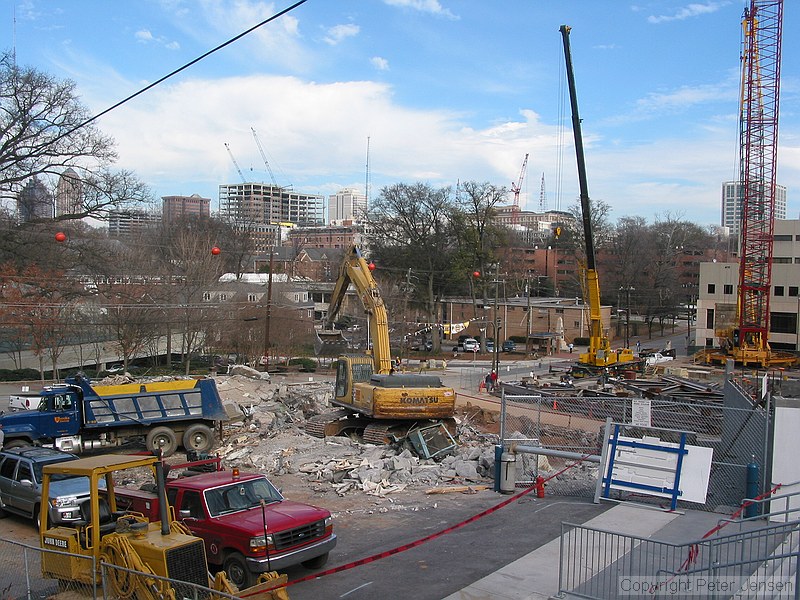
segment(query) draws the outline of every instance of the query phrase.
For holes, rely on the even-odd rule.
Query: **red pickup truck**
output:
[[[196,535],[204,540],[208,565],[224,569],[230,581],[240,589],[251,587],[260,573],[282,569],[299,564],[312,569],[321,568],[326,562],[330,551],[336,546],[337,538],[333,532],[332,517],[328,510],[285,499],[265,476],[255,473],[242,473],[234,469],[167,480],[166,486],[167,501],[174,509],[176,518],[181,521]],[[156,493],[124,488],[114,488],[118,508],[144,513],[152,520],[158,520],[158,499]]]

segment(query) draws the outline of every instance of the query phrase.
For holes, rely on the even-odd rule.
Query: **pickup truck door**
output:
[[[51,397],[52,402],[49,406],[51,407],[53,422],[53,432],[55,437],[74,435],[78,432],[80,426],[78,418],[77,401],[75,394],[70,392],[57,394]]]
[[[206,549],[207,560],[211,563],[219,565],[222,561],[221,551],[222,547],[222,538],[214,530],[214,525],[208,517],[206,513],[202,499],[199,492],[186,490],[181,494],[176,503],[176,518],[189,528],[193,534],[203,539]]]

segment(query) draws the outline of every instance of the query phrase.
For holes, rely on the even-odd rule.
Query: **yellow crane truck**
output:
[[[601,301],[599,280],[596,263],[587,179],[581,129],[581,120],[579,116],[574,75],[569,42],[569,26],[561,25],[560,30],[562,35],[571,105],[573,130],[577,159],[582,217],[586,257],[585,277],[583,282],[585,299],[589,309],[589,346],[586,353],[580,354],[578,363],[571,369],[574,375],[594,374],[605,371],[639,367],[639,361],[628,347],[614,351],[611,347],[609,339],[603,328],[601,313]]]
[[[416,451],[425,458],[443,454],[455,447],[455,411],[456,395],[453,389],[444,385],[436,375],[396,373],[392,366],[387,311],[370,268],[357,246],[353,246],[345,253],[331,298],[324,330],[318,332],[317,355],[338,356],[333,404],[339,408],[308,419],[305,432],[318,437],[355,433],[360,434],[365,442],[380,444],[408,439]],[[342,333],[333,328],[350,283],[354,286],[367,315],[371,346],[364,355],[346,354],[347,342]]]
[[[285,588],[286,576],[271,572],[262,574],[255,586],[238,591],[221,570],[212,580],[208,570],[203,539],[195,536],[181,523],[175,520],[166,500],[162,460],[155,456],[117,455],[99,455],[45,466],[43,470],[43,497],[48,497],[50,480],[60,475],[83,476],[89,479],[90,497],[80,505],[81,520],[55,526],[48,522],[47,511],[42,511],[40,531],[43,577],[58,580],[60,589],[91,589],[105,581],[109,593],[115,597],[143,600],[174,600],[186,597],[204,597],[199,589],[186,584],[193,584],[233,595],[241,593],[248,598],[263,600],[289,600]],[[159,498],[160,519],[151,523],[142,513],[118,511],[115,490],[115,479],[122,480],[134,469],[149,469],[155,477]],[[108,564],[104,577],[102,563]]]

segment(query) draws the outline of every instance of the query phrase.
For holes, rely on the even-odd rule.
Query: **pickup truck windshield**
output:
[[[204,493],[209,512],[212,517],[245,510],[259,506],[262,500],[268,503],[276,502],[283,499],[279,491],[265,478],[239,482],[235,482],[225,486],[207,490]]]

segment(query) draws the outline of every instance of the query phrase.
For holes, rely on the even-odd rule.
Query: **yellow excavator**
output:
[[[456,395],[453,389],[444,385],[438,375],[397,373],[393,367],[390,346],[387,311],[370,268],[357,246],[353,246],[345,253],[331,298],[324,329],[317,332],[316,354],[320,356],[338,356],[333,404],[338,408],[308,419],[305,432],[316,437],[357,434],[367,443],[382,444],[408,440],[420,456],[429,459],[446,453],[455,447],[455,409]],[[363,354],[346,354],[348,343],[341,331],[332,329],[348,289],[352,283],[367,315],[371,347]]]
[[[580,354],[578,362],[572,370],[575,375],[587,375],[626,368],[635,368],[639,361],[629,347],[613,351],[607,335],[604,333],[601,315],[601,301],[599,281],[596,264],[586,170],[576,92],[569,42],[569,26],[561,25],[560,30],[562,35],[571,105],[573,130],[577,157],[582,217],[586,252],[586,263],[584,287],[585,298],[589,308],[589,346],[586,353]]]

